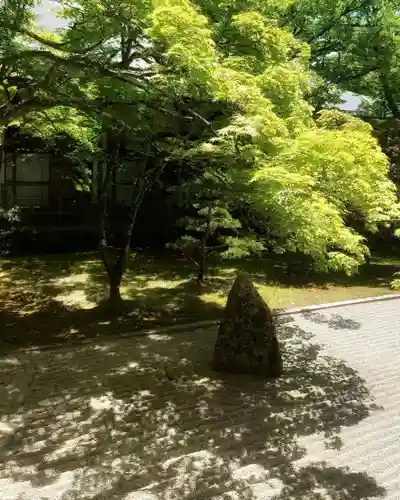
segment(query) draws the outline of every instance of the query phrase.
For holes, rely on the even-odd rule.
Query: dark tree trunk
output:
[[[120,157],[121,138],[123,139],[122,131],[111,145],[109,132],[104,135],[103,147],[103,151],[107,153],[111,151],[111,161],[107,166],[106,175],[102,187],[102,194],[100,208],[100,226],[102,235],[102,239],[100,243],[100,253],[108,277],[109,287],[109,303],[116,304],[122,302],[120,289],[127,262],[127,256],[130,249],[130,243],[133,226],[136,218],[136,213],[134,210],[130,215],[130,220],[121,222],[119,216],[110,216],[108,208],[107,197],[110,181],[112,186],[112,203],[115,205],[117,201],[116,196],[116,174]],[[129,67],[129,60],[132,48],[132,41],[121,38],[121,47],[123,63],[123,67]],[[106,228],[106,223],[108,223],[108,231]]]
[[[201,283],[203,283],[206,270],[207,246],[207,243],[211,233],[211,223],[212,205],[210,204],[208,208],[207,221],[207,225],[205,230],[200,240],[199,257],[198,266],[199,264],[198,281]]]
[[[126,265],[127,248],[116,248],[108,245],[106,241],[102,240],[100,244],[100,252],[103,263],[107,273],[109,284],[109,299],[110,303],[116,303],[121,302],[120,288]]]
[[[124,235],[127,231],[121,230],[121,219],[114,213],[110,213],[110,209],[115,208],[115,199],[111,200],[108,199],[108,194],[118,166],[120,147],[119,139],[112,141],[110,134],[106,132],[103,137],[103,151],[107,153],[111,151],[111,157],[106,163],[106,168],[105,175],[101,183],[101,189],[99,202],[99,223],[101,236],[101,240],[99,246],[100,255],[107,274],[109,287],[109,299],[110,303],[115,304],[121,302],[120,287],[125,269],[126,263],[127,248],[129,248],[129,241]]]
[[[380,79],[383,89],[384,96],[388,107],[392,113],[393,117],[397,119],[400,118],[400,111],[393,93],[389,83],[389,81],[386,74],[382,73],[380,75]]]
[[[202,267],[199,267],[198,278],[198,280],[201,284],[204,280],[204,265],[202,264],[199,265]]]
[[[197,279],[201,284],[204,280],[205,271],[206,251],[206,235],[204,234],[201,239],[200,242],[199,250],[198,267],[198,274]]]
[[[127,258],[130,247],[133,230],[146,190],[157,180],[165,164],[163,164],[158,168],[148,171],[147,166],[147,157],[145,156],[138,170],[137,176],[132,186],[133,195],[130,209],[126,212],[119,212],[118,203],[114,195],[111,203],[108,199],[109,191],[119,164],[120,157],[121,135],[111,142],[109,134],[104,133],[103,152],[111,152],[111,157],[107,163],[105,176],[101,184],[101,191],[99,207],[99,222],[101,237],[99,248],[101,256],[109,280],[109,300],[111,304],[117,304],[122,301],[120,288],[127,262]]]
[[[200,283],[203,283],[205,275],[206,269],[206,264],[207,242],[208,236],[205,232],[200,241],[199,251],[198,266],[198,276],[197,278]]]

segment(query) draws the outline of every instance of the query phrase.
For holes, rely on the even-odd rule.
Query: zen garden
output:
[[[296,500],[335,500],[400,499],[400,485],[375,472],[376,459],[347,471],[359,459],[338,451],[342,428],[354,425],[364,437],[396,413],[373,414],[380,404],[386,412],[390,388],[367,397],[375,381],[374,363],[363,349],[382,350],[382,363],[398,354],[393,314],[400,289],[400,0],[82,0],[75,1],[3,0],[0,4],[0,354],[0,451],[0,498],[6,500],[196,500]],[[297,438],[321,433],[327,452],[315,452],[315,464],[301,462],[307,455]],[[400,478],[400,455],[393,456],[392,463],[383,469]],[[369,335],[382,329],[388,335],[375,345]],[[361,449],[351,435],[349,449]],[[376,438],[367,449],[382,449]]]

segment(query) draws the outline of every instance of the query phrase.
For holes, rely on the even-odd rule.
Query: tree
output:
[[[399,117],[399,97],[397,86],[399,71],[399,49],[400,19],[398,13],[398,3],[394,0],[341,0],[329,2],[322,0],[296,0],[283,15],[282,23],[292,28],[295,35],[310,45],[312,68],[324,79],[325,87],[338,86],[343,90],[351,91],[384,102],[393,117]]]
[[[398,214],[394,185],[387,180],[388,163],[371,134],[371,127],[361,121],[338,112],[324,112],[314,124],[311,110],[304,100],[308,79],[305,48],[284,31],[279,31],[272,23],[272,32],[276,37],[271,39],[271,19],[265,20],[259,11],[232,15],[230,27],[239,30],[242,36],[236,54],[227,57],[226,64],[248,69],[242,92],[243,113],[235,115],[229,125],[218,130],[214,138],[194,146],[193,152],[206,158],[236,192],[238,201],[243,201],[256,208],[275,233],[276,249],[298,251],[311,255],[322,269],[343,269],[352,273],[363,260],[368,251],[362,237],[344,224],[348,213],[358,213],[370,230],[376,230],[378,224],[389,221]],[[234,69],[231,82],[246,71]],[[254,54],[254,46],[260,53]],[[253,52],[247,55],[250,46]]]
[[[234,217],[230,211],[236,206],[226,193],[224,183],[218,182],[212,174],[206,170],[204,174],[173,188],[174,195],[178,198],[178,203],[184,208],[187,215],[176,223],[185,229],[186,233],[168,246],[181,251],[186,257],[194,263],[198,271],[197,278],[200,283],[204,280],[207,270],[207,261],[211,254],[218,254],[220,258],[235,259],[246,257],[254,253],[260,253],[263,249],[263,243],[257,240],[254,235],[244,230],[239,219]]]
[[[311,256],[321,268],[354,271],[368,252],[362,237],[345,224],[349,213],[356,213],[371,231],[399,216],[394,186],[387,178],[388,163],[371,134],[371,128],[361,121],[333,111],[323,112],[317,117],[306,98],[311,91],[310,48],[281,23],[289,3],[270,0],[259,5],[252,0],[217,4],[205,1],[171,0],[126,3],[121,0],[110,5],[104,1],[83,0],[79,3],[64,8],[63,14],[70,22],[69,27],[55,37],[36,32],[30,19],[10,23],[3,29],[14,34],[12,52],[3,38],[1,53],[5,107],[0,110],[3,121],[22,116],[31,118],[33,112],[59,113],[65,107],[71,110],[66,125],[71,126],[73,116],[78,128],[86,127],[91,153],[100,155],[105,164],[99,215],[102,238],[102,257],[109,277],[111,298],[117,299],[135,219],[146,191],[172,159],[188,171],[188,179],[210,175],[221,187],[214,205],[229,210],[230,218],[236,208],[249,207],[269,230],[276,251],[298,250]],[[115,171],[123,165],[124,153],[129,150],[138,164],[132,184],[132,202],[125,218],[113,216],[109,193]],[[10,77],[17,86],[18,102],[10,101]],[[31,89],[26,97],[29,80]]]
[[[21,221],[19,211],[17,207],[13,207],[9,209],[0,208],[0,257],[6,255],[10,252],[11,239],[17,232]]]
[[[132,32],[132,36],[139,36],[133,20],[125,12],[124,17],[112,15],[109,23],[103,19],[102,5],[88,2],[64,9],[63,15],[72,21],[71,27],[56,36],[37,32],[30,9],[34,3],[21,0],[5,4],[2,28],[5,34],[1,48],[2,87],[0,121],[6,125],[17,121],[19,125],[49,141],[62,134],[68,135],[75,142],[75,148],[70,153],[76,166],[81,166],[77,181],[81,189],[89,181],[85,161],[97,159],[102,164],[104,174],[100,182],[100,189],[98,223],[101,236],[100,250],[110,284],[110,298],[114,301],[120,298],[119,290],[133,228],[144,194],[159,175],[166,160],[162,151],[168,148],[171,134],[164,134],[167,128],[172,129],[170,117],[175,114],[162,106],[170,98],[147,83],[155,62],[149,60],[145,68],[138,69],[133,66],[151,50],[139,46],[140,40],[126,39],[126,33]],[[127,147],[139,166],[132,175],[132,200],[130,208],[124,213],[123,225],[112,206],[111,193],[116,171],[122,167]],[[97,23],[103,20],[105,25],[101,31]],[[86,13],[83,21],[82,8]],[[32,40],[37,44],[32,48]]]

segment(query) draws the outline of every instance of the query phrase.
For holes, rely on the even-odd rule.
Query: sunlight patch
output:
[[[159,500],[159,497],[156,496],[152,493],[147,492],[142,490],[143,491],[138,491],[129,493],[128,495],[123,498],[123,500]]]
[[[15,430],[13,426],[6,422],[0,422],[0,435],[3,434],[12,434],[14,431]]]
[[[64,288],[64,292],[54,297],[56,301],[61,302],[63,305],[76,308],[87,309],[91,309],[97,306],[95,302],[87,300],[84,288],[90,279],[90,273],[81,273],[79,274],[72,274],[68,276],[51,280],[51,284],[57,287]]]
[[[110,351],[111,347],[112,346],[108,344],[106,345],[96,345],[92,346],[92,349],[96,351],[102,352],[106,352]]]
[[[225,292],[221,290],[221,291],[215,293],[209,294],[205,293],[200,295],[200,299],[205,303],[217,303],[226,302]]]
[[[141,283],[139,286],[144,289],[152,289],[156,288],[171,289],[175,288],[181,285],[187,281],[185,280],[167,281],[163,280],[159,280],[155,279],[150,281],[150,278],[149,280],[143,281],[143,286]],[[123,289],[127,291],[131,288],[129,287],[121,287],[121,291]]]
[[[150,369],[147,367],[143,366],[143,367],[137,362],[129,362],[127,365],[116,368],[110,372],[114,375],[123,375],[128,373],[132,371],[134,371],[137,373],[145,373]]]
[[[103,396],[99,398],[93,398],[95,397],[90,398],[90,404],[91,408],[95,411],[110,410],[113,406],[113,401],[105,396]]]
[[[238,271],[238,269],[236,268],[223,268],[218,270],[218,273],[221,274],[229,275],[229,277],[236,274]]]
[[[153,341],[164,342],[173,340],[173,337],[170,335],[165,334],[161,333],[162,334],[149,334],[147,337],[148,339]]]
[[[257,464],[251,464],[246,466],[237,468],[232,475],[233,478],[239,480],[251,480],[259,482],[267,479],[268,473],[261,465]]]
[[[55,296],[55,300],[59,302],[68,307],[71,307],[85,309],[92,309],[96,307],[96,303],[91,301],[87,300],[85,290],[73,290],[73,291]]]
[[[289,390],[291,391],[286,391],[286,393],[284,395],[285,399],[289,400],[303,399],[307,397],[307,393],[305,392],[303,392],[303,393],[298,390]]]
[[[192,382],[194,386],[203,387],[206,389],[209,394],[211,394],[213,390],[214,391],[220,391],[223,386],[222,382],[217,381],[212,379],[208,377],[202,377]]]
[[[66,286],[70,285],[83,284],[88,282],[90,278],[90,274],[88,273],[83,273],[79,274],[73,274],[65,277],[59,278],[54,278],[51,283],[57,286]]]
[[[0,367],[2,367],[4,365],[12,365],[17,366],[21,365],[21,363],[18,358],[14,357],[7,357],[9,358],[5,358],[1,359],[0,363]]]
[[[256,500],[271,500],[278,497],[281,493],[284,486],[284,484],[281,480],[277,479],[271,479],[270,481],[257,483],[250,486]]]
[[[79,452],[83,452],[89,444],[95,445],[96,443],[93,437],[90,433],[85,434],[81,434],[80,436],[69,439],[63,443],[63,445],[56,450],[51,454],[47,454],[47,459],[51,465],[51,460],[59,461],[61,457],[62,458],[69,457],[73,454],[77,455]]]
[[[60,500],[65,497],[67,493],[71,490],[74,484],[75,474],[71,471],[62,472],[54,483],[46,486],[37,488],[33,486],[30,481],[15,482],[9,479],[0,479],[1,500],[31,500],[35,499],[46,500]]]
[[[192,453],[183,455],[166,460],[163,465],[163,468],[166,469],[179,464],[179,470],[183,471],[190,465],[196,469],[201,469],[207,464],[211,463],[215,460],[216,456],[207,450],[202,450]],[[222,465],[222,459],[220,459],[221,463]]]

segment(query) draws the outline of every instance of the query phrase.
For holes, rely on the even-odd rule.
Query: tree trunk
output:
[[[199,283],[203,283],[206,269],[205,270],[206,260],[206,252],[207,250],[206,245],[207,241],[207,237],[206,233],[204,233],[201,239],[199,249],[198,270],[198,275],[197,280],[198,278]]]
[[[400,111],[393,93],[391,88],[390,87],[389,81],[387,75],[383,73],[380,74],[380,79],[383,89],[384,96],[388,107],[390,110],[394,118],[399,119],[400,117]]]
[[[120,292],[120,288],[126,264],[127,247],[123,248],[117,248],[109,246],[105,240],[102,240],[100,246],[100,251],[102,260],[107,273],[109,284],[109,300],[111,304],[116,304],[122,301]]]
[[[198,274],[198,278],[197,278],[200,283],[203,283],[204,279],[204,275],[205,271],[204,266],[204,259],[202,259],[200,265]]]
[[[120,147],[121,131],[118,137],[116,147],[112,148],[111,163],[107,165],[106,176],[103,182],[100,209],[100,223],[102,238],[100,245],[100,253],[108,277],[109,291],[109,301],[111,305],[117,305],[121,303],[122,299],[120,289],[127,261],[127,256],[130,249],[130,241],[134,222],[132,213],[131,219],[126,225],[126,230],[121,232],[121,228],[115,232],[115,222],[110,216],[107,205],[107,197],[110,180],[112,181],[112,189],[113,191],[112,200],[115,205],[116,201],[116,189],[115,178],[118,162],[120,155]],[[129,66],[129,59],[132,48],[132,42],[121,36],[121,50],[124,69]],[[108,152],[110,146],[107,133],[103,135],[103,151]],[[114,233],[114,241],[110,241],[110,234]],[[107,232],[105,225],[107,220],[109,227]]]
[[[120,145],[118,140],[110,145],[110,135],[106,131],[103,135],[103,151],[108,153],[111,149],[111,159],[103,163],[103,170],[106,166],[105,175],[102,173],[101,186],[99,200],[99,222],[101,238],[99,249],[101,258],[108,277],[109,291],[109,300],[110,304],[116,304],[122,301],[120,291],[120,287],[126,264],[127,243],[121,241],[121,232],[115,232],[113,217],[110,217],[109,208],[108,195],[111,183],[118,165],[119,153]]]
[[[201,238],[199,252],[200,252],[199,259],[199,264],[198,281],[203,284],[206,268],[207,247],[207,243],[211,233],[211,225],[212,205],[210,204],[208,208],[207,219],[207,224],[204,232]]]
[[[151,172],[151,176],[147,170],[147,156],[138,170],[136,181],[132,187],[133,195],[130,209],[128,214],[121,214],[118,210],[118,203],[115,198],[109,204],[108,195],[110,185],[117,169],[120,158],[120,136],[112,145],[106,132],[103,137],[103,152],[111,151],[111,159],[107,162],[106,173],[102,182],[99,200],[99,222],[101,238],[99,247],[101,256],[109,280],[109,302],[113,305],[122,302],[120,287],[125,270],[134,226],[146,191],[160,176],[165,164]]]

